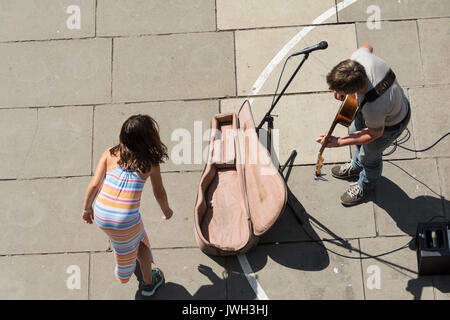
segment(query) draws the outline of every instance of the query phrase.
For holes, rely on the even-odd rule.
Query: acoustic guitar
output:
[[[359,108],[355,94],[348,94],[345,98],[341,105],[337,114],[326,136],[323,141],[322,146],[319,152],[316,165],[315,176],[318,177],[320,176],[322,165],[324,160],[322,156],[324,150],[337,124],[340,124],[346,127],[349,127],[355,116]]]

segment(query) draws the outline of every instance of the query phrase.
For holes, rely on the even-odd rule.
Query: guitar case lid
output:
[[[239,128],[244,136],[244,143],[240,145],[241,149],[241,154],[245,156],[244,172],[249,211],[253,227],[253,232],[256,236],[260,236],[266,232],[276,221],[283,211],[287,200],[287,189],[284,180],[272,161],[269,153],[265,146],[259,141],[249,101],[245,100],[238,113]]]

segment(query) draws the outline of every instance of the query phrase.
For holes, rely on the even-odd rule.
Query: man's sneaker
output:
[[[165,281],[164,276],[161,270],[157,268],[156,268],[152,270],[152,283],[148,284],[146,283],[141,286],[141,294],[144,296],[152,296],[156,291]]]
[[[350,180],[354,180],[352,179],[358,178],[361,171],[360,169],[357,169],[352,166],[352,162],[351,162],[338,166],[334,166],[331,170],[332,176],[339,179]]]
[[[341,196],[341,201],[344,206],[350,206],[362,203],[366,199],[367,199],[370,194],[370,191],[362,189],[359,185],[358,183],[355,183],[350,185],[349,189]]]

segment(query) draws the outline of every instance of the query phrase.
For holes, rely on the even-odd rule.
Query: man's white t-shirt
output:
[[[378,129],[384,126],[391,126],[399,123],[405,118],[408,112],[408,107],[409,103],[402,89],[396,79],[392,86],[373,102],[367,102],[362,109],[362,113],[366,126],[371,129]],[[367,92],[375,86],[382,81],[389,70],[390,69],[386,62],[372,53],[366,48],[360,48],[351,55],[350,59],[356,61],[364,66],[369,82]],[[356,94],[359,105],[363,101],[364,95]]]

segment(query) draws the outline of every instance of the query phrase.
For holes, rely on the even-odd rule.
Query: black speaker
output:
[[[430,222],[428,223],[419,223],[418,226],[416,236],[416,246],[419,275],[431,275],[450,274],[450,222]]]

